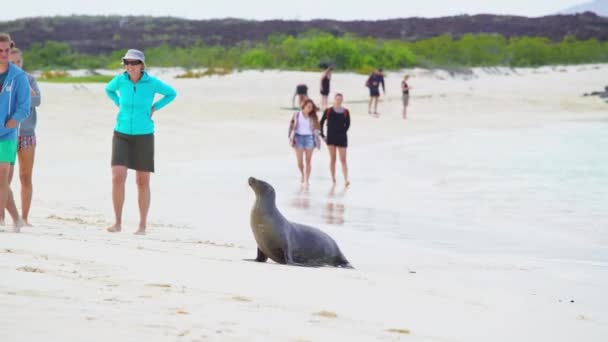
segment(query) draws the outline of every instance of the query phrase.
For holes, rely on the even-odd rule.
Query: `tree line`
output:
[[[367,73],[378,67],[390,70],[414,67],[475,67],[486,66],[533,67],[546,65],[596,63],[608,62],[608,42],[601,42],[595,39],[581,40],[569,36],[557,42],[541,37],[520,37],[508,38],[500,35],[480,34],[469,34],[456,38],[447,35],[411,42],[360,37],[350,34],[338,37],[324,32],[310,31],[298,36],[275,34],[262,43],[243,42],[231,47],[216,46],[196,43],[188,47],[175,47],[164,45],[144,50],[148,66],[164,67],[246,69],[316,70],[323,65],[332,64],[339,70]],[[25,52],[26,68],[30,70],[120,68],[120,59],[125,50],[103,55],[88,55],[75,52],[67,43],[52,41],[35,43]]]

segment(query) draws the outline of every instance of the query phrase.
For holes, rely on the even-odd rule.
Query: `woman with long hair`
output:
[[[320,129],[319,119],[317,113],[318,108],[311,99],[307,99],[303,103],[300,111],[294,114],[290,123],[289,137],[291,146],[295,149],[298,167],[301,175],[301,182],[304,187],[308,186],[311,172],[311,164],[314,148],[320,149],[320,139],[319,135]]]

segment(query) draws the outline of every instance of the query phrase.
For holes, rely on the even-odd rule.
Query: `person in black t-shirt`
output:
[[[401,84],[402,96],[403,108],[402,113],[403,119],[407,119],[407,108],[409,104],[410,94],[410,90],[412,89],[407,82],[409,80],[410,76],[411,75],[405,75],[403,80]]]
[[[373,72],[369,77],[366,83],[366,87],[368,87],[370,92],[370,99],[368,109],[369,114],[373,114],[375,117],[379,117],[379,114],[377,110],[378,102],[380,95],[379,87],[382,86],[383,93],[386,94],[384,78],[383,69],[379,68],[378,70]],[[372,110],[372,104],[373,106],[373,113]]]
[[[325,110],[320,122],[321,132],[321,136],[325,139],[330,155],[330,170],[333,183],[336,183],[335,173],[336,159],[336,152],[338,152],[340,159],[346,187],[350,185],[348,174],[348,169],[346,160],[348,143],[347,138],[347,133],[350,127],[350,114],[348,110],[342,106],[343,99],[343,95],[339,93],[335,96],[334,105]],[[324,132],[324,125],[327,121],[327,136]]]
[[[320,91],[321,95],[321,108],[323,109],[327,108],[328,104],[328,97],[330,93],[330,84],[333,68],[332,66],[329,66],[322,74]]]

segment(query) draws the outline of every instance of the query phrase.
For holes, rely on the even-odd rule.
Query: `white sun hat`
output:
[[[124,60],[137,60],[141,61],[145,69],[146,66],[145,61],[145,56],[143,52],[139,50],[135,49],[129,49],[126,53],[124,57],[122,57],[123,64],[124,66]]]

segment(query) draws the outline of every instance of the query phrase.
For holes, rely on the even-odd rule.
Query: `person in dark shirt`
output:
[[[328,97],[330,93],[330,84],[333,68],[332,66],[329,66],[322,74],[320,91],[321,95],[321,107],[324,111],[328,106]]]
[[[403,80],[401,84],[402,93],[402,97],[403,107],[402,114],[404,121],[407,117],[407,108],[409,104],[410,92],[411,88],[407,82],[409,80],[410,76],[411,75],[405,75]]]
[[[302,105],[305,100],[308,99],[308,88],[306,84],[298,84],[296,88],[296,91],[293,96],[292,101],[292,107],[296,108],[295,103],[295,98],[298,97],[298,108]]]
[[[379,117],[379,114],[377,110],[378,102],[380,95],[379,87],[382,86],[383,93],[386,94],[383,70],[384,69],[380,68],[378,70],[373,72],[369,77],[365,85],[369,88],[370,94],[370,99],[368,109],[369,114],[373,114],[375,117]],[[372,105],[373,107],[373,113],[372,110]]]
[[[345,182],[346,188],[351,184],[348,177],[347,156],[347,148],[348,144],[347,133],[350,127],[350,111],[342,106],[343,100],[343,95],[339,93],[335,96],[334,105],[325,110],[320,122],[321,134],[327,144],[330,155],[330,170],[333,183],[336,183],[335,171],[336,161],[336,150],[339,155]],[[324,133],[324,125],[327,121],[327,134]]]

